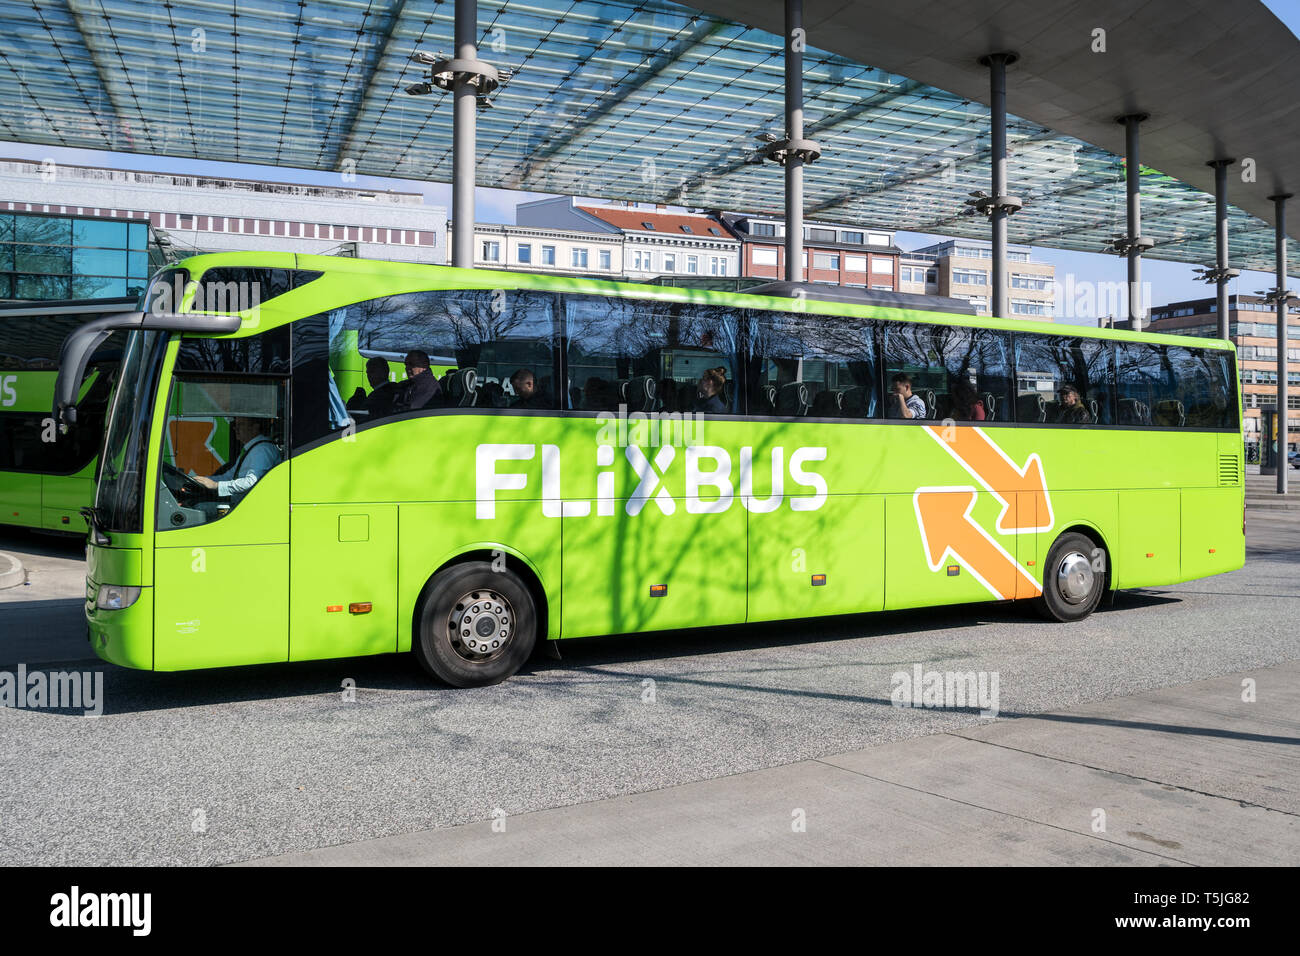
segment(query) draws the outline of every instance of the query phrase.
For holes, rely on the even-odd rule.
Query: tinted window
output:
[[[1232,391],[1231,353],[1225,350],[1194,349],[1170,345],[1167,349],[1167,358],[1176,382],[1173,401],[1178,403],[1164,411],[1157,410],[1158,425],[1180,419],[1184,427],[1201,428],[1237,427],[1236,401],[1228,398]]]
[[[748,413],[752,415],[801,416],[828,418],[866,418],[879,416],[874,335],[873,326],[864,321],[798,313],[755,311],[749,313],[749,353],[744,371]]]
[[[566,407],[586,411],[616,411],[624,404],[629,412],[738,413],[740,404],[735,385],[737,365],[736,335],[738,313],[732,309],[703,305],[583,296],[564,297],[568,339]]]
[[[408,293],[360,302],[294,324],[293,447],[297,449],[346,427],[350,419],[360,429],[397,413],[459,407],[541,410],[557,408],[554,296],[546,293],[493,290]],[[406,378],[405,357],[414,350],[424,351],[429,361],[427,374],[438,381],[416,388]],[[525,395],[515,385],[531,379],[532,391]],[[372,381],[371,369],[381,373]]]
[[[889,323],[886,327],[884,340],[885,388],[889,390],[896,375],[904,375],[911,379],[912,392],[924,401],[928,418],[961,421],[1011,421],[1009,334],[996,331],[909,323]]]
[[[317,271],[235,267],[217,267],[206,271],[200,277],[192,307],[195,312],[228,312],[245,311],[286,293],[320,277],[323,273]]]
[[[1016,355],[1016,418],[1019,422],[1075,425],[1110,424],[1114,421],[1113,400],[1113,344],[1104,340],[1018,333],[1015,337]]]
[[[1117,368],[1117,420],[1120,425],[1183,427],[1187,425],[1187,405],[1180,376],[1194,377],[1194,364],[1191,360],[1191,350],[1184,347],[1125,342],[1116,344]],[[1199,406],[1210,400],[1208,389],[1204,399],[1194,399]]]
[[[289,327],[283,326],[258,335],[235,339],[189,338],[182,340],[176,362],[176,371],[220,372],[231,373],[287,374],[289,370],[289,350],[290,334]]]

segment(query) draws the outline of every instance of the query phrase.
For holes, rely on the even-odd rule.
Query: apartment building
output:
[[[622,237],[623,273],[628,280],[643,281],[657,276],[706,277],[731,277],[739,275],[741,243],[719,220],[703,214],[673,211],[661,204],[584,205],[569,197],[556,197],[521,204],[516,208],[517,225],[602,233]]]
[[[902,291],[898,283],[900,250],[894,245],[893,234],[886,231],[823,223],[805,223],[801,272],[803,281],[867,288],[885,291]],[[776,280],[785,278],[785,246],[787,231],[784,219],[731,213],[721,213],[718,218],[741,241],[741,276]]]
[[[935,288],[928,291],[969,301],[980,315],[991,315],[991,242],[986,240],[958,239],[930,245],[906,254],[910,263],[928,263],[925,276],[933,268]],[[1054,312],[1055,267],[1049,264],[1033,261],[1029,246],[1007,245],[1008,318],[1024,318],[1051,322]],[[914,291],[917,265],[909,265],[912,274],[907,291]]]
[[[570,276],[580,276],[609,279],[625,279],[622,233],[587,231],[557,228],[479,223],[475,225],[474,267]],[[454,235],[454,223],[448,223],[449,242]]]

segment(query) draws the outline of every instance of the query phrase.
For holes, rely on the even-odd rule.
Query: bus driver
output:
[[[216,492],[218,499],[229,499],[232,505],[238,503],[264,474],[280,462],[281,456],[277,445],[266,434],[269,424],[266,418],[236,417],[232,419],[231,428],[242,449],[236,461],[209,477],[193,476],[192,480],[205,488]]]

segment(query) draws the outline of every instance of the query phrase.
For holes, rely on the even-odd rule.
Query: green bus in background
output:
[[[90,361],[78,395],[79,421],[83,426],[65,436],[58,435],[51,413],[60,349],[65,338],[80,325],[97,318],[138,308],[138,297],[70,302],[34,302],[0,306],[0,524],[83,534],[87,528],[81,510],[93,503],[96,457],[102,444],[104,421],[125,333],[110,336],[97,348]]]
[[[1030,600],[1050,620],[1085,618],[1109,589],[1168,584],[1240,568],[1244,561],[1244,484],[1235,351],[1227,342],[858,305],[342,258],[233,253],[192,258],[156,276],[143,313],[85,329],[67,342],[56,397],[59,417],[76,431],[80,365],[99,335],[130,331],[106,432],[88,552],[87,621],[95,653],[125,667],[172,670],[412,651],[427,671],[455,687],[488,684],[515,674],[539,641],[996,600]],[[419,407],[367,407],[369,358],[390,360],[423,350],[438,384]]]

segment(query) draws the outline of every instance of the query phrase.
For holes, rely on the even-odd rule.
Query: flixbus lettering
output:
[[[770,494],[760,498],[753,496],[753,447],[739,448],[736,482],[732,482],[733,456],[726,448],[706,445],[686,446],[679,455],[677,446],[661,445],[651,457],[637,444],[624,447],[623,454],[629,468],[620,469],[623,478],[637,481],[623,506],[627,516],[635,516],[652,504],[666,515],[675,513],[678,503],[664,481],[679,460],[684,474],[684,508],[688,514],[716,514],[728,511],[738,494],[745,509],[753,513],[770,513],[787,501],[793,511],[816,511],[825,504],[830,491],[824,477],[808,466],[827,459],[826,447],[799,447],[790,453],[787,466],[785,448],[778,446],[770,450]],[[529,474],[517,467],[502,471],[501,464],[531,462],[537,455],[537,444],[481,444],[476,446],[476,518],[495,519],[497,491],[522,491],[528,487]],[[557,445],[541,445],[541,508],[544,517],[584,517],[592,514],[592,499],[563,500],[561,485],[561,451]],[[594,511],[599,518],[615,515],[616,452],[611,445],[596,445],[597,486]],[[786,496],[786,474],[804,492]]]

